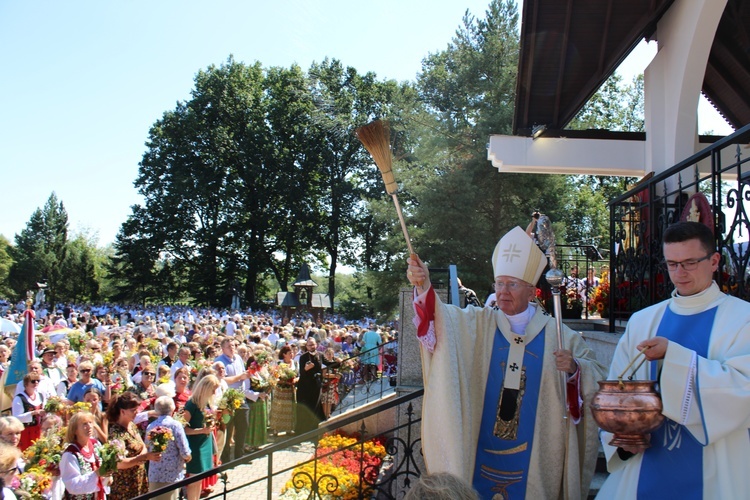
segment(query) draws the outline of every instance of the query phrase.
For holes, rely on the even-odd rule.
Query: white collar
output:
[[[672,293],[672,302],[670,307],[675,313],[682,314],[695,314],[701,311],[706,310],[716,304],[717,302],[726,297],[719,288],[715,281],[708,288],[696,294],[688,296],[680,296],[675,289]]]
[[[506,315],[511,327],[511,331],[519,335],[524,335],[527,326],[536,312],[536,306],[530,302],[526,310],[516,315]]]

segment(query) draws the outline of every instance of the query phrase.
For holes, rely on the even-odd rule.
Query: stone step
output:
[[[595,473],[590,484],[590,488],[588,498],[589,500],[593,500],[599,492],[599,490],[609,474],[607,471],[606,462],[606,458],[604,454],[602,446],[600,445],[595,468]]]
[[[608,473],[596,472],[591,482],[590,487],[588,498],[589,500],[593,500],[595,498],[604,482],[608,476]]]

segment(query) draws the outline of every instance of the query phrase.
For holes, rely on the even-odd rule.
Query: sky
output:
[[[113,242],[132,205],[142,202],[134,184],[150,127],[178,102],[189,99],[195,73],[212,65],[222,65],[231,53],[236,61],[252,64],[258,60],[263,67],[300,65],[304,70],[328,57],[355,68],[360,73],[375,72],[379,79],[414,80],[426,55],[445,49],[460,25],[465,11],[482,18],[490,0],[381,0],[377,2],[342,0],[211,0],[47,1],[0,0],[0,168],[3,214],[0,218],[0,233],[13,243],[15,235],[25,228],[33,212],[44,205],[53,191],[68,212],[71,234],[88,234],[100,247]],[[621,72],[626,78],[643,71],[656,49],[644,45]],[[722,134],[719,115],[700,125]]]

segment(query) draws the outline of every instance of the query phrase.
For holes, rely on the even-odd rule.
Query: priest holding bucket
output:
[[[678,222],[665,229],[663,240],[664,264],[675,287],[671,298],[636,313],[632,316],[614,354],[609,378],[618,377],[641,351],[647,360],[633,376],[636,380],[657,380],[665,419],[644,444],[636,445],[618,444],[617,435],[601,433],[610,474],[597,498],[612,499],[678,498],[683,499],[722,498],[747,498],[750,493],[750,475],[746,470],[750,457],[750,303],[724,294],[713,280],[713,273],[717,271],[721,255],[716,250],[714,236],[710,228],[699,222]]]

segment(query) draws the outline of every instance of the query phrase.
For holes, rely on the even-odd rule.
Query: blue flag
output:
[[[28,373],[28,363],[34,358],[35,350],[35,314],[33,310],[27,309],[24,313],[24,323],[11,355],[11,362],[9,367],[5,384],[6,391],[10,385],[14,391],[18,382],[22,381],[24,376]]]

